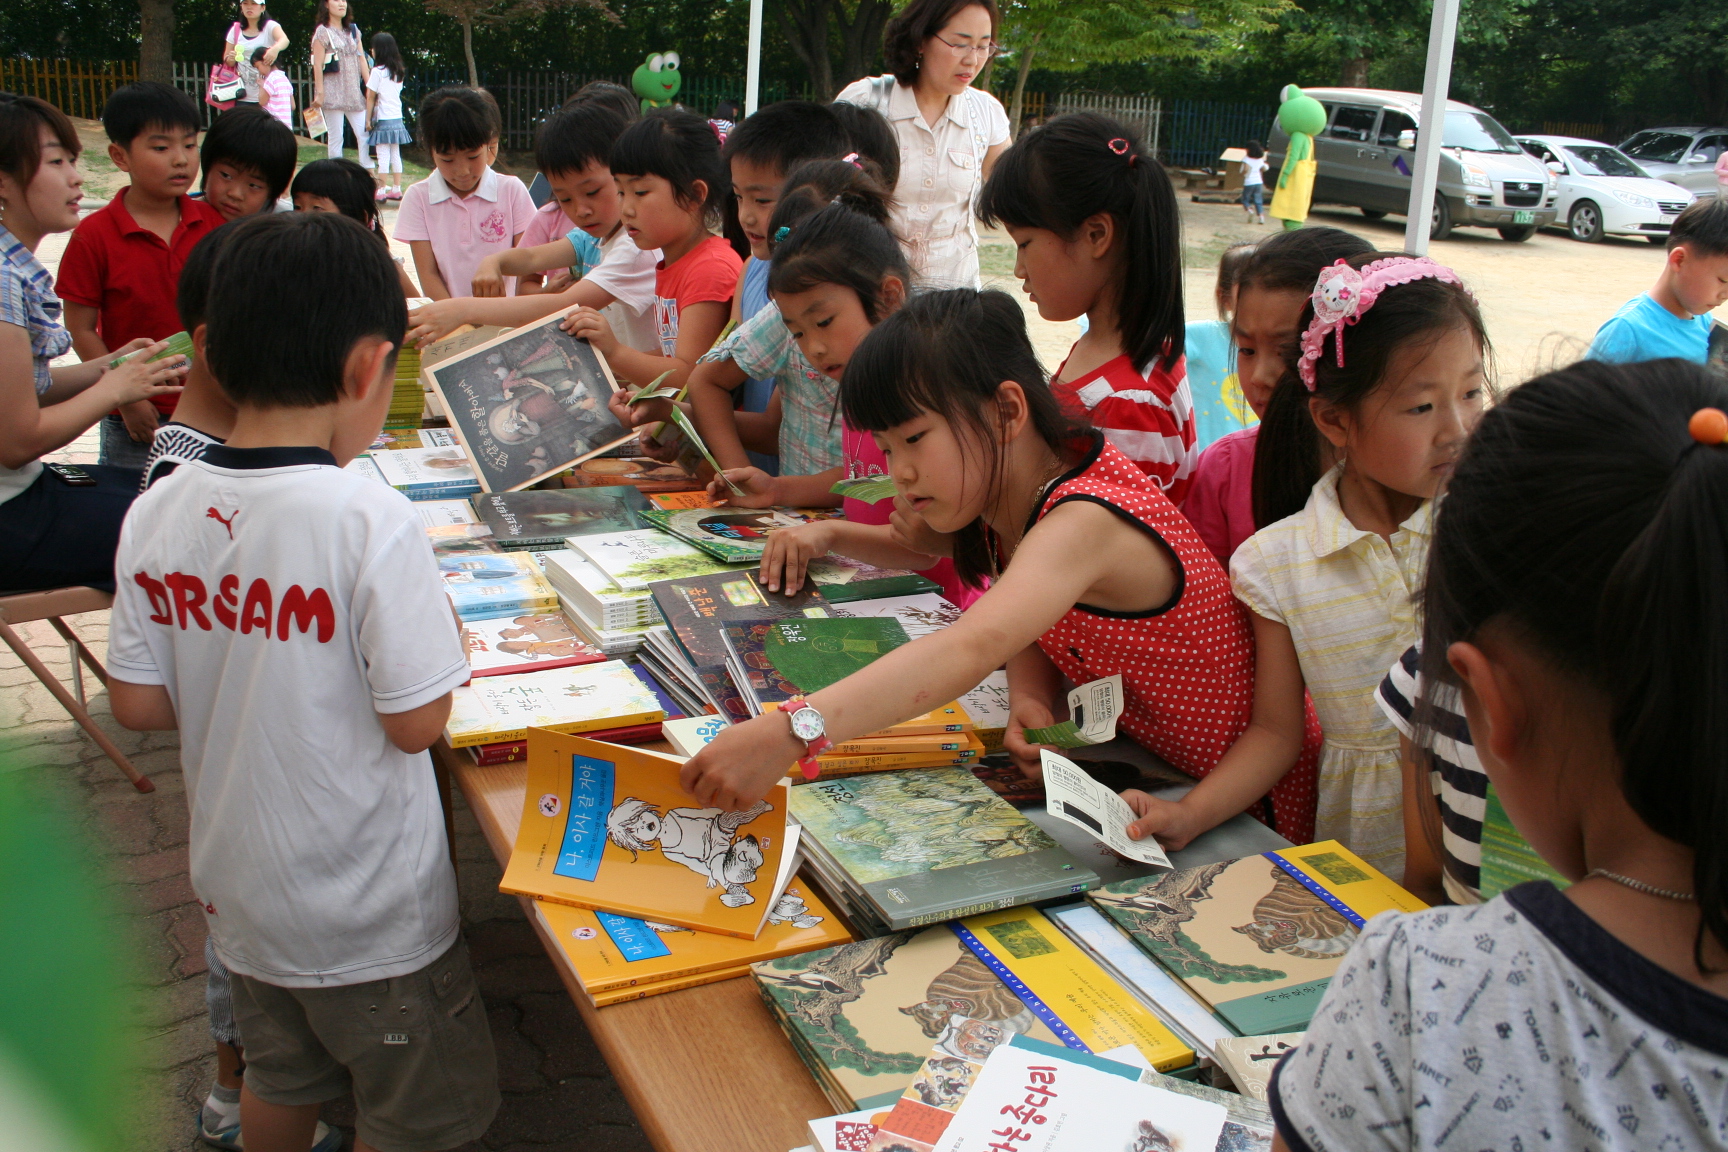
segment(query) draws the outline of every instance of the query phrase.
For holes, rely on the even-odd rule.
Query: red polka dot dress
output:
[[[1255,649],[1249,614],[1232,593],[1229,577],[1192,527],[1153,480],[1111,444],[1094,434],[1092,447],[1080,465],[1057,481],[1035,514],[1035,521],[1063,502],[1079,499],[1099,504],[1141,528],[1171,552],[1178,562],[1178,588],[1170,603],[1144,613],[1123,613],[1077,604],[1038,640],[1043,651],[1069,680],[1079,684],[1118,673],[1124,680],[1125,708],[1118,726],[1138,743],[1187,774],[1200,779],[1210,772],[1249,724],[1253,708]],[[1321,734],[1311,706],[1305,709],[1305,737],[1299,761],[1270,792],[1273,828],[1297,845],[1313,842],[1316,798],[1316,771]],[[1263,804],[1255,804],[1249,812],[1264,819]]]

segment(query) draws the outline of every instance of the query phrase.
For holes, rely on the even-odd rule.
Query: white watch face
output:
[[[789,718],[794,735],[806,742],[820,738],[825,735],[825,725],[821,715],[815,708],[804,706],[792,713]]]

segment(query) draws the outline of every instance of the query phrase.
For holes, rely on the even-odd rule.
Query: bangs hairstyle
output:
[[[1309,399],[1317,398],[1352,412],[1386,379],[1392,359],[1401,352],[1431,344],[1456,328],[1465,328],[1480,349],[1491,380],[1491,350],[1477,303],[1463,287],[1430,277],[1384,288],[1371,308],[1351,324],[1338,327],[1325,337],[1315,368],[1316,386],[1310,394],[1295,369],[1295,353],[1288,357],[1286,371],[1273,390],[1263,414],[1255,451],[1252,498],[1256,526],[1261,528],[1302,510],[1323,473],[1319,434],[1311,416]],[[1359,269],[1387,255],[1370,251],[1347,259],[1348,266]],[[1297,331],[1306,331],[1314,313],[1311,299],[1304,307]],[[1337,340],[1345,340],[1345,367],[1337,364]]]
[[[316,408],[337,402],[349,353],[360,341],[373,336],[400,346],[407,327],[407,311],[395,264],[384,247],[356,221],[333,213],[262,213],[234,223],[232,236],[217,256],[210,283],[207,316],[207,366],[224,391],[235,403],[258,408]],[[255,293],[259,284],[292,284],[295,290],[276,294],[269,307],[259,308]]]
[[[393,81],[401,82],[404,78],[405,70],[399,47],[394,36],[386,32],[378,32],[371,38],[372,53],[376,66],[385,68]]]
[[[722,162],[718,137],[706,120],[679,107],[653,108],[625,130],[612,149],[611,168],[614,175],[628,177],[655,176],[667,181],[680,204],[700,207],[705,221],[712,227],[718,220],[732,190],[727,166]]]
[[[1003,449],[996,436],[998,390],[1002,381],[1016,381],[1025,392],[1032,430],[1059,455],[1074,431],[1054,399],[1026,331],[1024,313],[1013,298],[998,290],[949,289],[918,294],[869,332],[851,357],[839,389],[844,421],[866,432],[884,432],[927,412],[944,418],[962,440],[971,441],[988,461],[990,490],[1000,486]],[[980,587],[997,569],[994,537],[981,517],[957,532],[954,549],[956,572],[969,587]]]
[[[1666,246],[1669,251],[1683,244],[1701,256],[1728,256],[1728,196],[1706,194],[1695,200],[1679,214],[1672,225]]]
[[[330,15],[327,0],[317,0],[314,23],[315,28],[328,25]],[[341,19],[341,23],[344,30],[353,29],[355,22],[353,15],[353,5],[349,2]]]
[[[46,127],[65,151],[74,159],[81,153],[81,142],[71,121],[57,108],[35,97],[0,91],[0,170],[13,179],[21,188],[26,188],[34,179],[42,163],[42,129]]]
[[[1117,314],[1121,342],[1133,365],[1142,372],[1154,364],[1169,372],[1185,352],[1185,339],[1180,218],[1173,187],[1163,167],[1141,147],[1138,137],[1122,124],[1094,112],[1062,114],[1024,136],[1000,157],[982,191],[977,214],[985,224],[1044,229],[1070,241],[1087,218],[1107,212],[1115,221],[1122,269]],[[1118,154],[1110,142],[1126,142],[1126,151]]]
[[[783,177],[788,174],[802,161],[808,159],[838,158],[850,151],[849,140],[839,119],[828,106],[804,100],[786,100],[765,106],[739,123],[728,136],[722,154],[724,160],[741,159],[748,163],[777,170]]]
[[[883,280],[892,275],[909,289],[913,275],[901,246],[888,226],[891,200],[866,172],[843,160],[807,162],[793,173],[768,225],[771,239],[783,227],[792,229],[785,240],[774,243],[767,287],[774,293],[800,293],[822,284],[836,284],[850,289],[857,295],[868,320],[874,325],[884,319]]]
[[[1693,885],[1702,919],[1693,959],[1704,972],[1704,932],[1728,947],[1728,727],[1728,599],[1728,447],[1698,444],[1688,433],[1688,421],[1702,406],[1728,410],[1728,386],[1700,366],[1673,358],[1627,365],[1584,360],[1519,386],[1486,412],[1461,456],[1436,515],[1424,600],[1423,674],[1429,683],[1459,685],[1446,654],[1455,641],[1474,641],[1490,623],[1505,623],[1518,644],[1533,646],[1551,667],[1606,696],[1624,798],[1653,831],[1694,851]]]
[[[370,174],[354,161],[340,158],[317,160],[307,165],[295,175],[290,194],[304,193],[329,198],[341,214],[358,222],[387,243],[379,216],[375,194],[376,187]]]
[[[569,108],[589,104],[602,105],[614,111],[628,124],[638,119],[641,113],[640,102],[631,90],[614,82],[602,81],[592,81],[581,88],[565,102],[564,107]]]
[[[626,128],[626,121],[608,104],[600,101],[567,106],[553,113],[535,130],[534,149],[536,168],[544,174],[579,173],[596,163],[609,168],[612,148]]]
[[[481,149],[496,142],[502,134],[502,120],[496,100],[489,91],[463,86],[448,86],[429,93],[421,102],[418,113],[417,129],[422,145],[432,152],[461,152]]]
[[[177,286],[176,309],[183,330],[190,334],[199,325],[206,323],[211,279],[219,255],[244,221],[236,220],[221,225],[202,238],[188,255],[181,270]]]
[[[900,84],[910,87],[916,83],[919,71],[919,62],[924,42],[937,33],[960,12],[971,6],[982,7],[990,17],[992,40],[996,37],[999,24],[999,12],[994,0],[913,0],[902,12],[888,21],[883,33],[883,50],[886,66]]]
[[[267,184],[270,202],[279,199],[287,188],[295,170],[299,153],[293,132],[270,114],[255,105],[247,107],[236,107],[222,114],[204,137],[200,153],[202,172],[206,181],[213,165],[225,161],[242,170],[256,172]]]
[[[158,81],[138,81],[117,87],[105,103],[101,117],[104,129],[110,141],[125,148],[152,127],[167,131],[196,132],[203,126],[199,108],[190,95],[170,84]]]
[[[836,102],[828,106],[838,118],[848,138],[848,150],[875,164],[881,185],[891,195],[897,187],[900,171],[900,153],[898,140],[892,127],[883,115],[874,109],[843,102]]]

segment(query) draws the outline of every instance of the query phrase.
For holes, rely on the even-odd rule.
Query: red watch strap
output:
[[[834,746],[833,742],[825,734],[813,740],[804,741],[806,746],[805,755],[797,761],[803,775],[807,781],[814,781],[820,773],[819,756]],[[780,709],[787,714],[790,727],[792,714],[809,705],[806,697],[801,694],[789,697]],[[802,739],[793,728],[794,739]]]

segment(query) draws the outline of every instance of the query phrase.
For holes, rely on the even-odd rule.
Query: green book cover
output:
[[[891,618],[828,618],[783,619],[772,624],[762,636],[762,655],[783,678],[807,694],[821,690],[853,674],[909,640],[899,622]]]
[[[1563,889],[1570,883],[1538,856],[1534,850],[1512,825],[1491,783],[1487,792],[1481,845],[1480,894],[1484,901],[1491,899],[1507,889],[1532,880],[1548,880]]]
[[[790,789],[789,803],[813,856],[825,857],[877,910],[889,929],[912,927],[1091,889],[1101,883],[1098,875],[1078,862],[1049,835],[989,789],[965,767],[891,772],[803,784]]]

